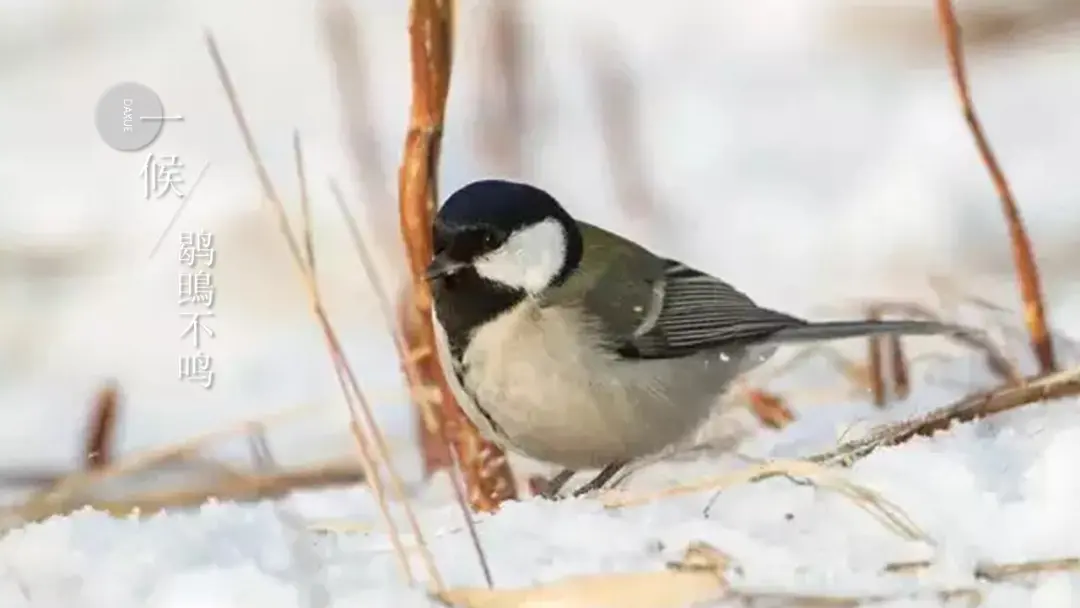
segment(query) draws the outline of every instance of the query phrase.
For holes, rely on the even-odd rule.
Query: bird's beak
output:
[[[435,256],[428,266],[425,272],[425,278],[429,281],[454,274],[466,266],[466,264],[450,258],[444,254],[440,253]]]

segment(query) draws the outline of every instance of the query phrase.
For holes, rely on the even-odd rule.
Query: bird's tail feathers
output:
[[[924,335],[952,334],[965,332],[963,328],[953,325],[929,321],[867,321],[843,321],[812,323],[784,328],[770,335],[764,342],[779,343],[806,342],[842,339],[880,334]]]

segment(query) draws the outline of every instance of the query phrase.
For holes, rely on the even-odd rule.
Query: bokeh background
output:
[[[346,415],[325,349],[284,243],[266,207],[205,47],[204,28],[215,33],[270,171],[288,202],[298,208],[291,136],[299,130],[308,160],[322,288],[353,363],[402,453],[411,454],[412,424],[387,331],[326,184],[336,178],[383,253],[394,253],[396,176],[408,114],[409,83],[405,1],[353,0],[360,46],[350,86],[361,88],[363,129],[354,135],[367,155],[362,172],[354,170],[327,33],[341,27],[341,0],[2,1],[0,11],[0,460],[7,467],[71,467],[94,392],[112,378],[124,394],[121,444],[126,451],[171,441],[286,407],[310,404],[310,414],[273,438],[279,459],[293,461],[350,453]],[[859,313],[854,301],[872,297],[928,299],[927,277],[939,276],[1006,306],[1016,306],[1009,249],[998,201],[959,112],[929,0],[676,1],[462,0],[441,177],[442,194],[479,176],[500,175],[532,180],[556,194],[572,212],[730,280],[765,304],[813,317]],[[977,108],[1022,208],[1043,269],[1052,322],[1080,327],[1080,112],[1080,5],[1074,0],[958,1]],[[216,386],[210,391],[177,381],[177,358],[191,350],[179,337],[185,326],[177,304],[178,232],[200,230],[215,234],[217,301],[206,351],[215,358]],[[107,87],[133,79],[157,91],[168,113],[185,116],[142,153],[122,153],[105,146],[94,129],[94,105]],[[193,171],[211,163],[197,193],[156,257],[148,254],[179,202],[172,198],[145,201],[139,174],[148,152],[178,155]],[[513,4],[509,28],[496,8]],[[386,272],[399,268],[387,254]]]

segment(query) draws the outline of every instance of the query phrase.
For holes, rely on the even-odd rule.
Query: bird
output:
[[[511,452],[562,467],[546,490],[551,497],[579,470],[600,469],[599,474],[572,494],[576,497],[601,488],[626,464],[657,453],[691,435],[702,425],[733,380],[770,358],[779,345],[888,333],[924,335],[952,333],[957,327],[932,321],[811,321],[760,306],[729,283],[675,260],[658,255],[629,239],[573,217],[552,194],[531,184],[500,179],[481,179],[457,189],[441,204],[432,223],[432,258],[424,275],[430,289],[437,350],[449,385],[463,412],[483,436]]]

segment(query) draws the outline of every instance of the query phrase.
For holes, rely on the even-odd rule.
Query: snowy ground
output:
[[[386,334],[326,190],[323,177],[350,178],[328,63],[307,0],[66,3],[7,0],[0,10],[0,275],[0,463],[6,468],[71,466],[89,395],[105,378],[117,378],[124,393],[123,450],[146,449],[297,404],[312,404],[310,417],[270,438],[278,460],[292,464],[350,452],[344,412],[327,357],[273,223],[260,210],[256,185],[201,41],[204,25],[216,33],[270,168],[288,197],[295,197],[289,138],[294,127],[303,133],[313,184],[324,289],[354,366],[379,406],[378,416],[408,465],[411,423]],[[734,281],[765,304],[816,317],[854,311],[837,304],[873,296],[928,298],[927,274],[953,276],[1003,305],[1016,306],[1005,274],[1009,263],[996,201],[957,112],[939,54],[925,51],[914,58],[855,47],[832,35],[842,2],[723,2],[690,6],[558,1],[529,3],[537,55],[527,143],[535,155],[528,176],[555,191],[576,212]],[[1079,486],[1072,471],[1080,423],[1075,400],[1007,415],[873,455],[850,473],[900,506],[934,544],[902,540],[841,497],[782,479],[731,488],[704,514],[708,493],[612,512],[593,501],[511,504],[479,525],[498,586],[514,586],[576,574],[652,568],[680,555],[688,541],[707,541],[739,561],[741,588],[857,594],[971,586],[972,564],[1080,555]],[[9,532],[0,541],[0,605],[7,607],[366,606],[427,605],[418,591],[405,590],[366,488],[294,496],[286,510],[308,521],[349,519],[370,532],[297,535],[278,505],[219,505],[137,521],[84,512]],[[1045,265],[1053,318],[1062,329],[1080,336],[1080,275],[1075,268],[1080,127],[1077,29],[1065,27],[1035,43],[973,53],[971,72],[982,117],[1021,202]],[[213,230],[219,245],[216,357],[220,380],[212,392],[179,383],[175,249],[148,260],[149,250],[174,209],[170,201],[143,201],[138,173],[144,157],[106,149],[93,130],[92,105],[106,88],[125,79],[149,84],[186,123],[168,128],[152,150],[212,166],[177,230]],[[613,46],[642,89],[643,134],[670,233],[625,219],[611,194],[580,50],[593,37]],[[752,457],[805,455],[833,444],[849,426],[925,411],[987,383],[977,364],[929,367],[916,395],[882,413],[861,402],[802,406],[797,423],[779,434],[761,433],[739,449]],[[403,2],[356,1],[371,66],[372,111],[387,167],[396,166],[408,99]],[[461,3],[461,44],[450,110],[443,184],[448,189],[489,171],[473,152],[477,59],[484,49],[476,0]],[[424,527],[448,584],[473,586],[482,580],[445,487],[413,484]],[[984,606],[1075,606],[1077,575],[1026,577],[1033,585],[994,585]],[[747,464],[730,458],[650,468],[632,481],[644,489]],[[924,559],[935,564],[918,576],[881,574],[885,563]],[[786,388],[825,383],[820,369],[784,380]],[[32,269],[37,257],[55,260],[58,277]],[[966,10],[1001,2],[960,2]]]

